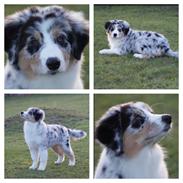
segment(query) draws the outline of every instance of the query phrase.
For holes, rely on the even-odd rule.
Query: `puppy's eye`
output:
[[[143,117],[139,116],[137,117],[133,120],[132,127],[133,128],[140,128],[144,122],[145,120]]]
[[[31,111],[29,111],[28,114],[31,115],[34,113]]]
[[[38,51],[41,46],[40,42],[36,39],[33,37],[31,37],[29,42],[28,45],[27,49],[30,54],[33,54]]]
[[[62,46],[62,47],[66,47],[67,45],[67,43],[66,36],[61,34],[62,35],[60,35],[56,38],[56,42]]]
[[[111,28],[111,32],[114,31],[114,28]]]
[[[123,30],[119,29],[117,30],[120,32]]]

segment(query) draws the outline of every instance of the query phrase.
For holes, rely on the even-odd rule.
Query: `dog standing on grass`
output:
[[[131,53],[135,54],[133,56],[140,59],[147,59],[155,57],[164,56],[164,55],[173,57],[178,58],[178,52],[174,52],[170,47],[168,41],[163,35],[156,32],[148,31],[143,31],[133,30],[130,26],[128,22],[123,20],[110,20],[112,21],[107,21],[105,24],[105,28],[107,35],[108,40],[110,49],[103,49],[98,52],[101,54],[106,54],[125,55]]]
[[[71,147],[70,140],[71,139],[79,140],[86,137],[86,132],[79,130],[67,128],[61,125],[53,124],[47,125],[44,121],[45,115],[44,111],[40,109],[35,107],[30,107],[32,108],[29,108],[25,111],[21,112],[20,115],[24,120],[25,118],[24,127],[24,133],[25,141],[27,144],[29,148],[32,160],[32,165],[28,168],[35,170],[35,169],[40,170],[42,171],[46,169],[47,162],[48,156],[48,148],[52,148],[58,155],[58,159],[55,162],[56,165],[61,164],[64,160],[64,154],[66,154],[69,159],[69,166],[74,166],[75,164],[75,158],[74,153]]]

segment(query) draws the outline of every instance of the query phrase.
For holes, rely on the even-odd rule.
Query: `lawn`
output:
[[[68,166],[68,159],[66,158],[63,164],[59,166],[55,166],[54,162],[57,158],[56,154],[51,150],[49,150],[49,157],[46,171],[42,172],[34,171],[27,169],[31,164],[31,160],[28,148],[24,141],[23,132],[23,122],[19,116],[20,111],[24,110],[31,106],[36,106],[41,108],[45,110],[46,114],[46,123],[53,123],[62,124],[70,128],[82,129],[88,133],[89,132],[88,105],[88,95],[24,95],[22,96],[6,96],[5,99],[5,178],[89,178],[89,137],[87,136],[86,138],[79,141],[72,141],[71,144],[76,157],[76,165],[73,167]]]
[[[161,33],[167,37],[171,46],[172,50],[178,50],[178,6],[174,5],[167,6],[165,5],[118,5],[114,6],[108,5],[95,5],[94,18],[94,64],[95,62],[94,71],[94,75],[95,81],[94,85],[96,89],[174,89],[178,88],[178,63],[177,59],[169,57],[164,57],[151,59],[147,60],[148,59],[141,60],[134,58],[132,54],[126,56],[106,55],[101,55],[97,52],[104,48],[108,48],[108,44],[105,33],[104,26],[105,22],[112,19],[122,19],[128,21],[133,29],[144,30],[148,30],[155,31]]]
[[[168,168],[170,178],[178,178],[179,162],[178,155],[179,157],[178,138],[178,125],[179,127],[178,118],[178,95],[170,94],[138,94],[131,95],[127,94],[119,95],[121,94],[104,94],[106,95],[97,94],[94,98],[95,102],[94,109],[95,109],[94,113],[95,115],[94,117],[95,121],[99,120],[99,119],[105,112],[108,108],[114,105],[131,101],[143,101],[149,104],[153,108],[155,113],[167,113],[172,115],[173,123],[173,127],[169,135],[163,139],[161,140],[160,144],[164,147],[167,152],[167,156],[166,160]],[[95,167],[96,167],[102,148],[98,143],[95,143],[95,151],[94,149],[95,154],[94,158],[95,162],[94,161]]]
[[[83,65],[82,76],[84,83],[84,88],[88,89],[89,87],[89,46],[86,46],[85,50],[84,48],[84,61]],[[87,5],[60,5],[67,9],[75,11],[80,11],[84,13],[86,19],[89,19],[89,6]],[[5,5],[5,16],[15,13],[15,12],[31,6],[34,6],[32,5]]]

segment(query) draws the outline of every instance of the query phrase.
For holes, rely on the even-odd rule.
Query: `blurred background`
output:
[[[178,95],[176,94],[95,94],[94,99],[94,112],[95,126],[98,119],[112,106],[117,104],[124,103],[132,101],[142,101],[149,104],[154,110],[155,113],[167,113],[172,115],[173,123],[173,127],[169,134],[163,139],[159,142],[165,149],[166,155],[167,153],[167,158],[166,160],[168,168],[170,178],[178,178],[178,173],[179,161],[178,157],[179,153],[178,140]],[[102,148],[99,144],[95,142],[94,147],[94,162],[96,168],[97,164],[97,163],[99,159]]]

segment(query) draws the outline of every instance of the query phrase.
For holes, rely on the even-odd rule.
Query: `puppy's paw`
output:
[[[99,54],[107,54],[109,50],[107,49],[103,49],[99,51]]]
[[[38,167],[37,166],[33,164],[33,166],[32,164],[29,168],[30,170],[34,170]]]
[[[71,166],[75,166],[75,161],[69,161],[69,164],[67,165]]]
[[[43,171],[47,168],[45,167],[40,167],[36,170],[41,171]]]

